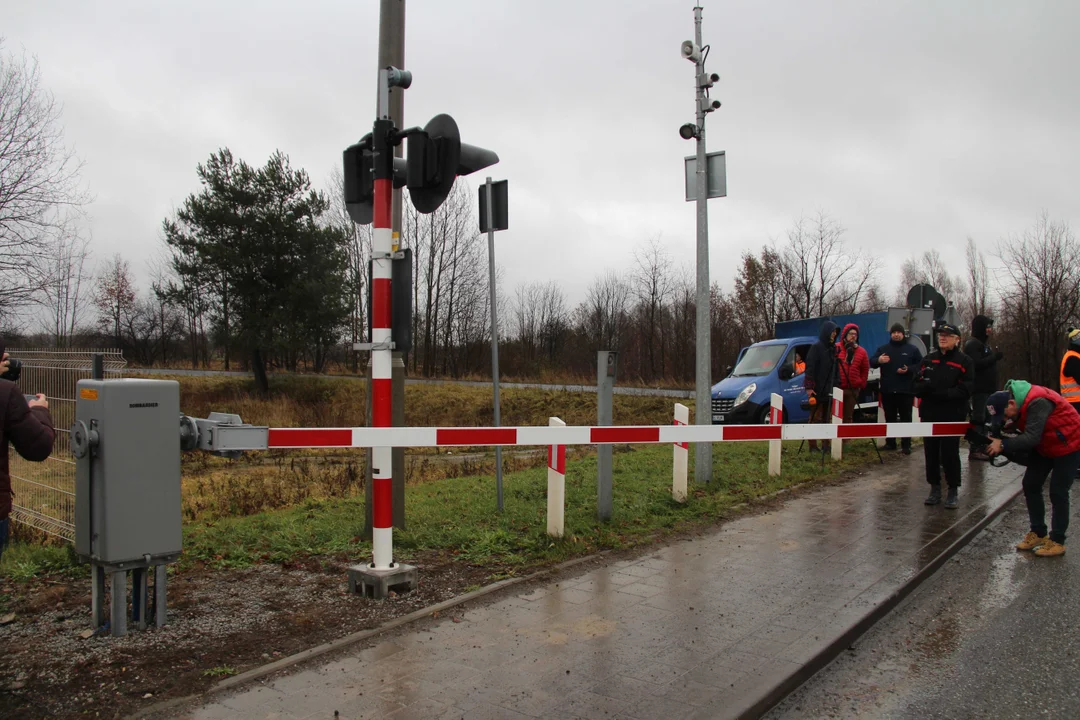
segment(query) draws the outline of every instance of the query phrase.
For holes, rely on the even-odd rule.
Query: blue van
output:
[[[860,344],[869,354],[888,341],[888,312],[852,314],[781,322],[775,325],[775,339],[759,342],[742,349],[735,365],[728,376],[712,387],[712,424],[767,424],[769,420],[771,394],[778,393],[783,399],[784,423],[799,423],[808,421],[809,411],[806,407],[807,394],[803,386],[803,375],[795,362],[804,361],[811,345],[817,341],[820,329],[826,320],[832,320],[840,328],[852,322],[860,327]],[[865,412],[877,407],[877,385],[879,370],[871,369],[867,388],[859,399],[858,410]]]

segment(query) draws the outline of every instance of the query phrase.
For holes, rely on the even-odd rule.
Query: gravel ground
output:
[[[5,582],[0,591],[9,594],[16,619],[0,629],[0,717],[73,717],[90,711],[103,717],[120,717],[161,699],[198,693],[217,680],[447,599],[488,581],[491,570],[481,570],[437,556],[407,559],[420,567],[421,586],[414,592],[379,603],[347,593],[345,563],[312,561],[308,567],[259,566],[235,571],[194,571],[170,577],[168,626],[133,632],[122,638],[107,636],[83,637],[89,625],[90,600],[89,579],[69,580],[46,578],[24,584]]]

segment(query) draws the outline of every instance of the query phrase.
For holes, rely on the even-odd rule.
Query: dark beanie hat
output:
[[[890,334],[895,332],[906,333],[906,329],[901,323],[897,322],[892,325],[890,329]]]

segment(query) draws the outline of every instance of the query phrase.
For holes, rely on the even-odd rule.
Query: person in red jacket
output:
[[[1004,391],[995,392],[987,399],[987,411],[992,419],[992,426],[998,427],[1006,420],[1013,422],[1020,433],[1017,437],[993,440],[986,452],[991,456],[1029,451],[1027,467],[1021,483],[1029,513],[1030,530],[1017,546],[1017,550],[1032,551],[1039,557],[1059,556],[1065,553],[1065,541],[1070,515],[1069,501],[1070,490],[1080,464],[1080,416],[1063,396],[1047,388],[1016,380],[1008,380]],[[1049,495],[1052,505],[1051,528],[1047,533],[1043,487],[1049,475]]]
[[[859,329],[856,324],[850,323],[844,327],[837,349],[839,385],[843,392],[843,423],[852,423],[854,410],[861,392],[866,388],[869,370],[869,360],[867,352],[859,344]]]

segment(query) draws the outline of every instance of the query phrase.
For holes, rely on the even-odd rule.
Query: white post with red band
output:
[[[769,440],[769,449],[768,472],[769,476],[778,476],[781,472],[781,463],[782,439]],[[781,395],[773,392],[770,399],[770,425],[779,426],[783,424],[783,400]]]
[[[682,503],[687,500],[688,466],[688,443],[676,441],[673,445],[673,474],[672,497],[677,502]],[[677,402],[674,407],[674,426],[689,426],[689,407]]]
[[[843,391],[839,388],[834,387],[832,393],[832,401],[831,405],[832,411],[832,425],[841,425],[843,422]],[[838,461],[842,459],[842,449],[843,441],[839,437],[831,444],[831,454],[833,459]]]
[[[887,419],[886,418],[883,406],[883,395],[879,392],[877,396],[878,398],[877,411],[877,420],[878,424],[885,424]],[[888,442],[888,438],[877,438],[875,441],[876,445],[880,448],[884,447]]]
[[[547,535],[560,538],[564,536],[566,445],[549,445],[548,464],[547,510]],[[565,422],[556,417],[550,417],[549,422],[549,427],[565,427]]]
[[[392,353],[391,349],[392,301],[391,288],[393,241],[392,234],[392,160],[378,157],[379,153],[393,153],[386,138],[375,137],[376,150],[373,208],[373,228],[371,308],[372,426],[376,428],[389,428],[392,424]],[[376,571],[393,568],[392,457],[390,446],[372,446],[373,567]],[[388,121],[390,117],[389,94],[390,82],[388,70],[380,69],[377,116],[380,121]],[[380,122],[376,121],[376,136],[380,131]]]

